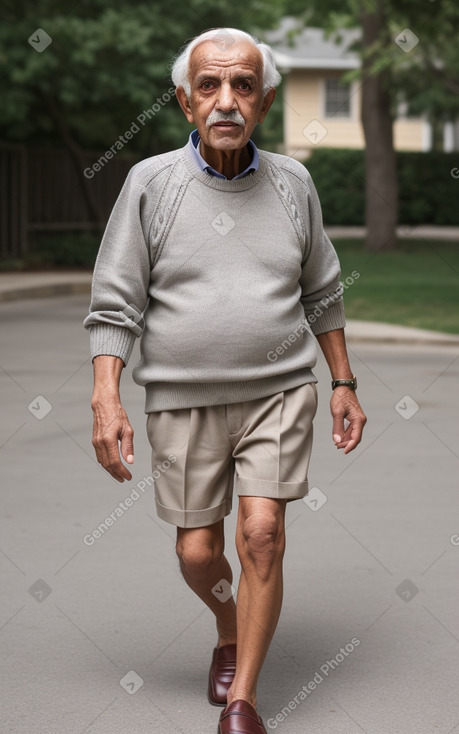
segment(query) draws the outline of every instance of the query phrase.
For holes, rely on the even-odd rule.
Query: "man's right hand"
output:
[[[132,479],[132,475],[122,462],[121,457],[130,465],[134,460],[133,438],[134,432],[119,397],[119,386],[120,376],[124,365],[121,359],[111,356],[101,355],[93,359],[94,369],[94,390],[91,405],[94,417],[92,441],[98,461],[107,472],[119,482]]]
[[[132,464],[134,460],[133,439],[134,432],[127,415],[121,403],[105,402],[93,402],[92,407],[94,416],[92,441],[98,461],[117,481],[132,480],[132,475],[122,462],[121,455],[127,463]]]

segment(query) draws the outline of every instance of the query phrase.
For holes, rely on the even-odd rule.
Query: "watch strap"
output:
[[[357,388],[357,379],[355,375],[353,375],[352,379],[338,379],[332,380],[331,385],[332,385],[332,389],[333,391],[336,387],[343,386],[350,387],[351,389],[356,390]]]

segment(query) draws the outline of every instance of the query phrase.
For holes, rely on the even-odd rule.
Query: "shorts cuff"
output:
[[[298,482],[279,482],[249,478],[236,475],[236,491],[239,496],[256,496],[269,498],[290,500],[297,499],[301,499],[308,494],[308,481]]]
[[[181,510],[164,506],[155,500],[157,514],[159,518],[178,527],[187,528],[197,528],[207,526],[215,523],[231,513],[232,505],[232,498],[228,498],[217,506],[211,508],[200,510]]]

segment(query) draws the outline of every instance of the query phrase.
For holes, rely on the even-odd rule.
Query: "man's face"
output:
[[[272,89],[263,97],[263,62],[261,54],[255,46],[245,41],[233,41],[228,38],[204,41],[192,51],[189,64],[190,98],[186,98],[183,88],[178,87],[177,96],[188,121],[195,123],[201,139],[205,145],[218,150],[234,150],[243,148],[248,142],[257,122],[262,122],[274,98],[276,92]]]

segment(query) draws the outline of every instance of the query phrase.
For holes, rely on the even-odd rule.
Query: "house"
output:
[[[360,68],[359,54],[351,47],[359,39],[360,30],[345,29],[328,37],[323,29],[309,27],[298,29],[298,21],[293,18],[284,18],[279,29],[266,34],[266,40],[273,48],[278,68],[284,79],[282,91],[284,115],[284,144],[281,152],[304,161],[316,146],[362,149],[365,145],[362,125],[360,120],[361,100],[361,80],[347,81],[345,75]],[[400,105],[394,127],[394,145],[397,150],[414,151],[426,151],[431,149],[432,131],[428,119],[406,116],[406,106]],[[444,150],[454,150],[455,134],[448,124],[444,126]]]

